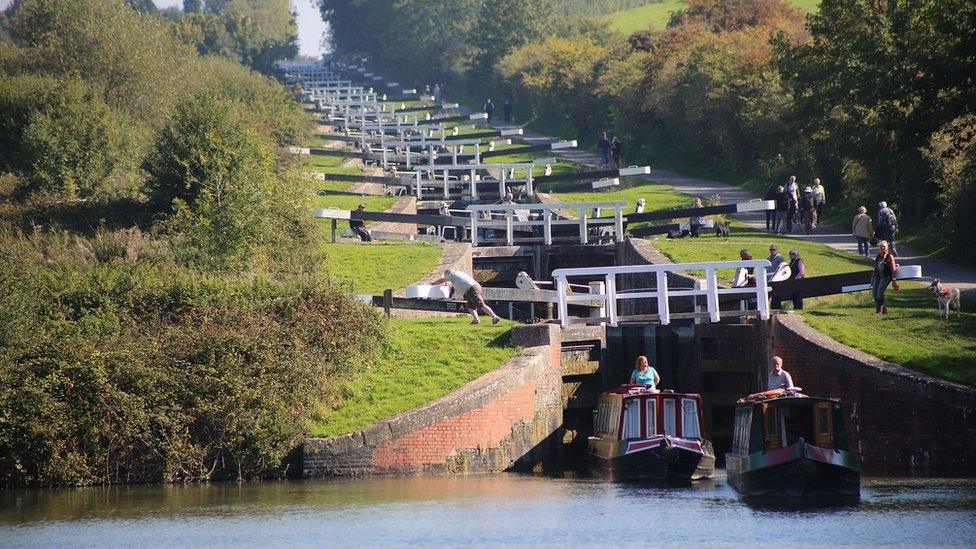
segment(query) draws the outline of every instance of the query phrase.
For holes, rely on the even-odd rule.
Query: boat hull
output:
[[[823,449],[800,442],[785,448],[743,456],[727,454],[726,459],[727,480],[743,496],[798,497],[858,497],[860,492],[860,464],[855,454],[843,451]]]
[[[715,458],[710,441],[691,441],[666,437],[658,437],[650,439],[635,439],[620,441],[608,441],[594,437],[588,443],[587,464],[590,476],[616,482],[623,481],[689,481],[712,478],[715,470]]]

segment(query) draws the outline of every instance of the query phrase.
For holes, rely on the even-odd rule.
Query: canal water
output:
[[[508,475],[455,478],[378,478],[353,480],[234,483],[182,486],[139,486],[61,490],[29,490],[0,492],[0,547],[155,546],[313,546],[439,545],[453,546],[592,545],[740,545],[773,544],[790,547],[802,545],[935,546],[976,547],[976,479],[864,478],[860,502],[837,505],[759,505],[743,502],[727,484],[724,477],[691,487],[667,487],[633,484],[611,484],[592,480],[554,479]]]

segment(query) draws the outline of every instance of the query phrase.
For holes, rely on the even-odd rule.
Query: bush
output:
[[[292,240],[303,237],[310,218],[301,188],[274,171],[275,158],[270,143],[249,126],[247,119],[233,103],[218,98],[210,93],[201,93],[180,103],[174,116],[162,131],[144,165],[150,176],[148,191],[154,206],[165,215],[167,232],[180,235],[178,243],[185,253],[185,260],[217,267],[234,267],[250,263],[262,247],[281,245],[293,246]]]
[[[0,483],[6,487],[201,480],[280,475],[282,458],[299,443],[323,394],[377,345],[383,333],[374,312],[344,297],[336,288],[305,280],[283,285],[262,277],[246,280],[215,276],[167,264],[69,261],[46,267],[29,239],[1,235],[0,272]]]

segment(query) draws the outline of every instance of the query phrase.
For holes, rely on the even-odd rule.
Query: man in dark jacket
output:
[[[484,103],[483,111],[487,116],[487,121],[489,124],[492,122],[492,118],[495,107],[490,98]]]
[[[504,121],[507,125],[512,122],[512,106],[510,101],[506,100],[503,106],[503,111]]]
[[[620,167],[622,152],[622,144],[620,140],[615,136],[612,140],[610,149],[611,155],[612,160],[614,168],[620,169]]]
[[[601,167],[606,167],[609,163],[609,157],[611,145],[611,142],[608,137],[606,132],[603,132],[602,137],[598,141],[597,145],[601,155]]]
[[[765,221],[766,233],[776,233],[776,210],[765,210],[766,219]],[[776,201],[778,198],[778,190],[779,186],[775,184],[769,186],[763,198],[764,200],[771,201]]]
[[[365,221],[358,219],[349,219],[349,225],[352,231],[358,235],[363,242],[372,242],[371,232],[365,227]],[[359,204],[355,212],[360,213],[365,211],[365,204]]]
[[[775,194],[776,205],[775,216],[773,226],[773,233],[781,233],[785,232],[786,226],[786,218],[789,212],[791,201],[783,186],[777,186],[776,196]]]

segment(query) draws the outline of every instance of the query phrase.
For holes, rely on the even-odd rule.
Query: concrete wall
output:
[[[302,470],[305,477],[386,474],[465,474],[514,470],[543,472],[557,466],[562,421],[559,329],[552,325],[514,326],[510,344],[524,348],[523,352],[503,366],[485,375],[442,398],[354,433],[328,439],[308,439],[303,448]]]
[[[844,402],[848,432],[866,467],[918,467],[976,469],[976,390],[934,378],[884,361],[841,344],[808,326],[799,315],[776,315],[773,330],[776,353],[784,359],[785,369],[790,372],[796,385],[802,387],[807,394],[839,397]]]

